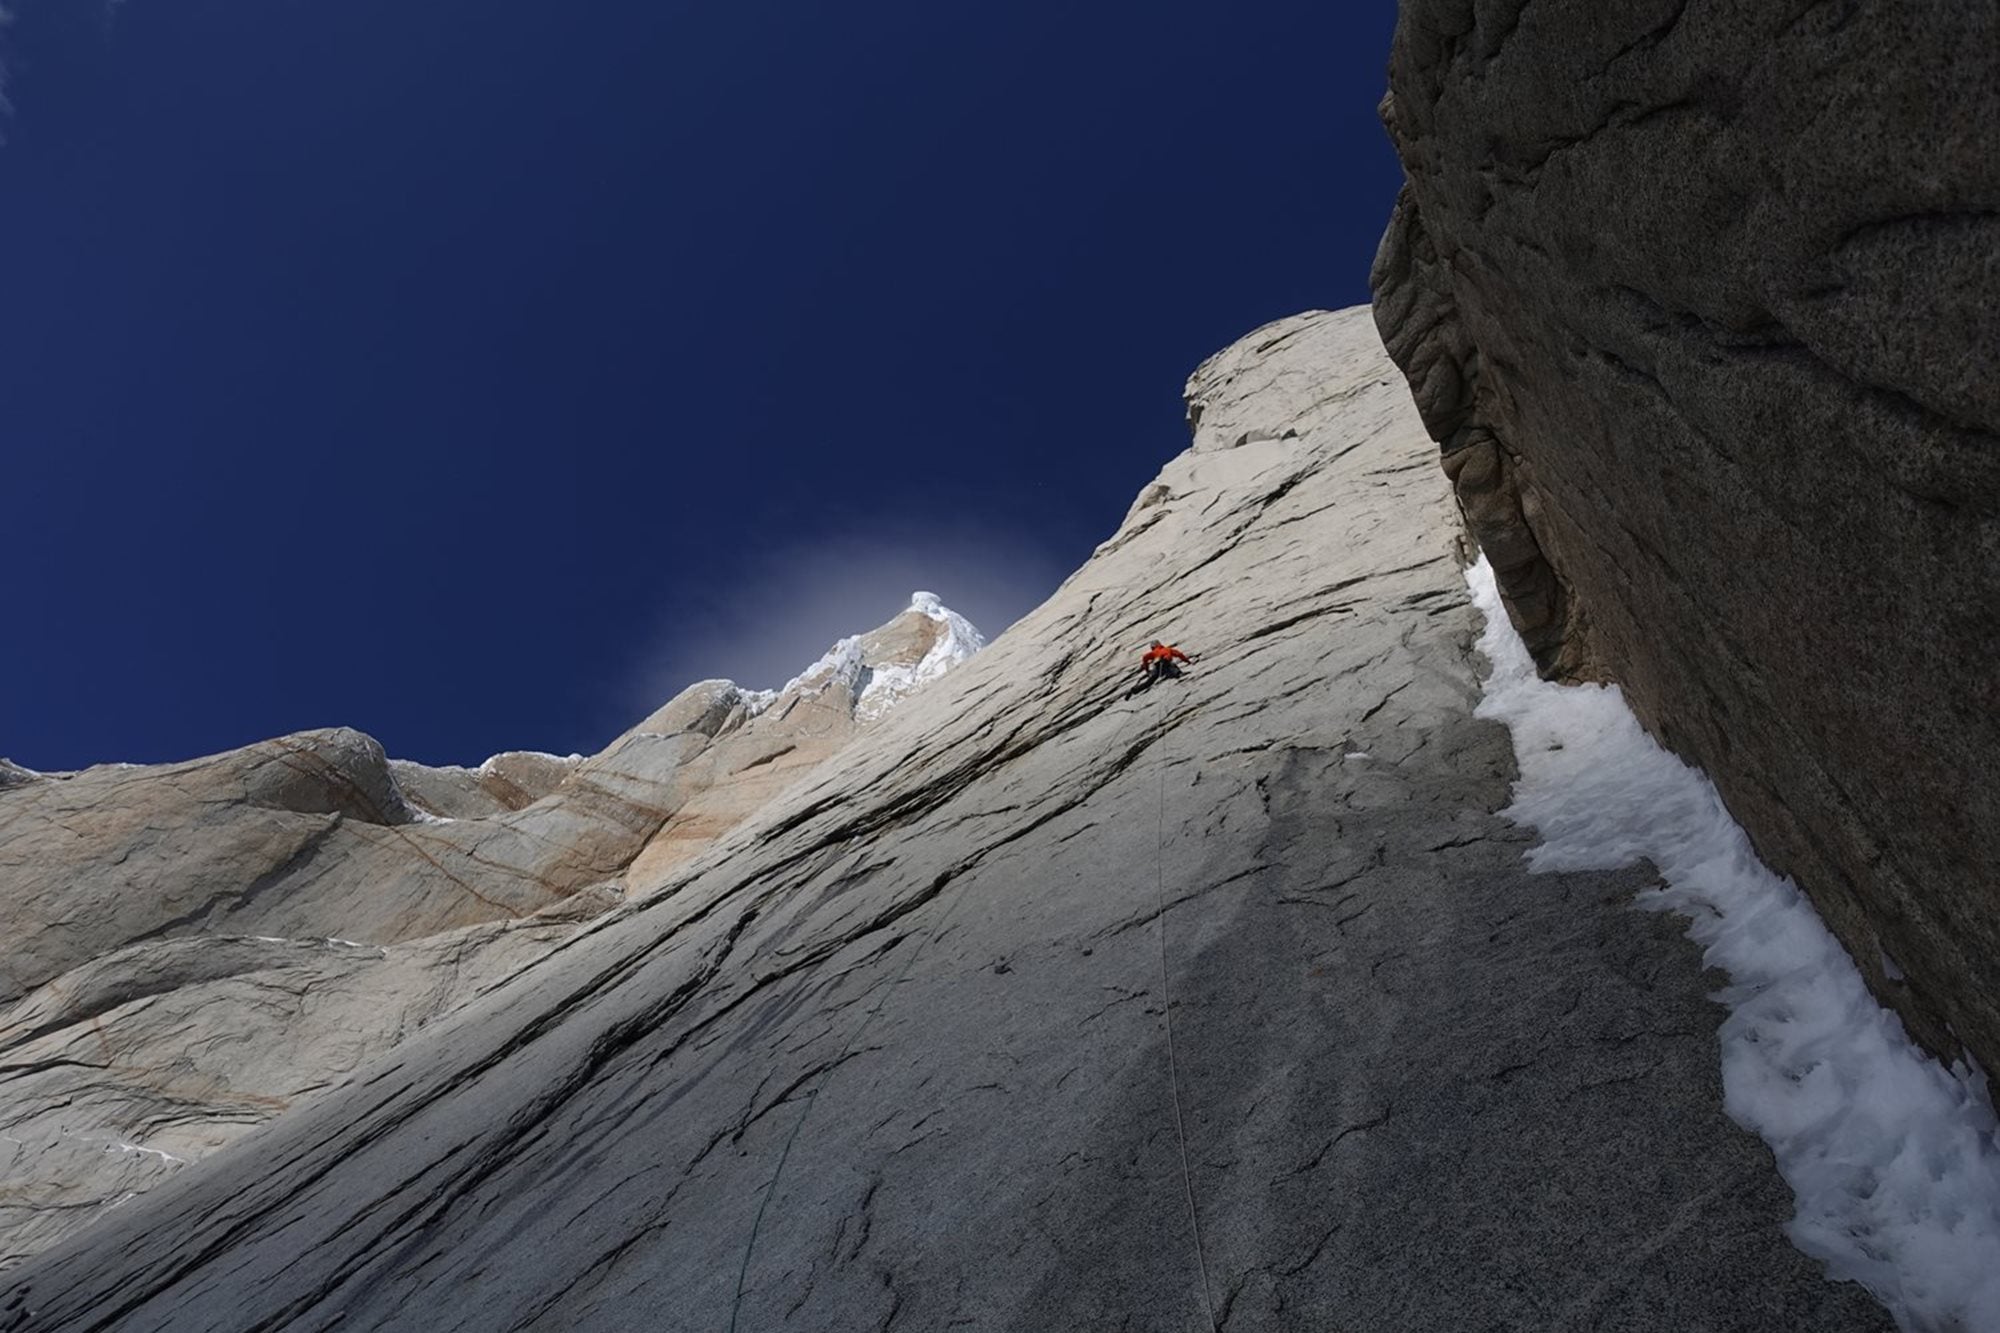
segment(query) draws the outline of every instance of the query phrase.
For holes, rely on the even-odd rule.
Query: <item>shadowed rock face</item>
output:
[[[1442,451],[1470,527],[1493,559],[1513,617],[1548,675],[1615,677],[1662,740],[1709,771],[1768,862],[1800,880],[1879,993],[1937,1053],[1956,1058],[1962,1041],[1992,1071],[2000,1059],[2000,670],[2000,253],[2000,13],[1989,3],[1766,3],[1403,0],[1383,115],[1410,177],[1376,261],[1377,320]]]
[[[1363,310],[1283,320],[1206,364],[1188,386],[1198,446],[1169,464],[1094,558],[1004,638],[855,738],[718,840],[412,1040],[0,1281],[0,1330],[361,1330],[1364,1328],[1887,1329],[1889,1321],[1854,1288],[1828,1283],[1782,1239],[1790,1203],[1762,1146],[1722,1118],[1710,985],[1673,923],[1627,906],[1641,873],[1525,876],[1523,834],[1493,813],[1509,796],[1510,737],[1471,715],[1478,689],[1455,518],[1426,438]],[[1134,694],[1139,651],[1160,636],[1197,655],[1186,675]]]

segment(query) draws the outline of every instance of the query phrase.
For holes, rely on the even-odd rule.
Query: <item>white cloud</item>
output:
[[[907,607],[912,591],[931,590],[991,639],[1047,597],[1071,571],[1069,562],[1022,535],[962,524],[927,528],[867,525],[815,538],[787,538],[782,544],[756,549],[750,536],[737,578],[691,596],[684,585],[672,590],[687,601],[687,609],[674,623],[662,625],[635,676],[630,708],[636,718],[698,679],[724,676],[756,689],[781,684],[818,657],[838,638],[877,627]]]

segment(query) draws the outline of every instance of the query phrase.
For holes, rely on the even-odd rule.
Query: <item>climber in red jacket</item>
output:
[[[1155,641],[1143,656],[1141,667],[1142,681],[1132,690],[1133,695],[1141,692],[1161,680],[1179,675],[1178,663],[1192,664],[1193,659],[1176,647]]]

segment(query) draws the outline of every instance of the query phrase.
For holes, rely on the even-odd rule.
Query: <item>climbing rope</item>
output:
[[[1166,937],[1167,903],[1164,888],[1164,820],[1166,765],[1163,757],[1159,764],[1158,820],[1156,834],[1156,888],[1160,950],[1161,985],[1169,1061],[1169,1078],[1186,1203],[1208,1323],[1211,1330],[1219,1329],[1214,1308],[1192,1181],[1179,1080],[1173,1025]]]
[[[1158,913],[1162,994],[1169,1061],[1169,1078],[1184,1193],[1209,1329],[1218,1330],[1191,1175],[1173,1029],[1166,934],[1167,905],[1164,887],[1164,819],[1166,772],[1163,760],[1159,770],[1156,834],[1155,884]],[[776,1167],[760,1201],[735,1283],[728,1331],[738,1333],[741,1304],[754,1251],[769,1204],[776,1194],[792,1149],[820,1094],[846,1060],[894,990],[898,988],[939,931],[961,895],[956,895],[937,916],[895,977],[863,1017],[822,1079],[812,1087],[784,1142]]]

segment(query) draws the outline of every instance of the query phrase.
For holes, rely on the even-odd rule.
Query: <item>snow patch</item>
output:
[[[876,720],[920,688],[964,662],[987,645],[984,636],[967,619],[946,607],[934,592],[917,591],[903,614],[918,613],[941,626],[937,640],[916,664],[869,663],[865,659],[863,634],[840,639],[827,653],[777,691],[743,692],[746,699],[760,699],[753,712],[759,712],[782,694],[797,692],[816,696],[837,685],[847,689],[854,701],[854,716],[863,722]]]
[[[874,667],[857,701],[856,716],[866,722],[882,715],[906,697],[970,658],[987,645],[984,637],[968,620],[945,607],[935,593],[920,591],[913,593],[908,611],[923,614],[942,627],[938,639],[915,666],[887,665]]]
[[[115,1140],[105,1144],[106,1151],[117,1151],[123,1154],[134,1154],[154,1156],[167,1163],[185,1165],[187,1160],[161,1150],[144,1147],[140,1145]]]
[[[1863,1283],[1910,1333],[2000,1333],[2000,1150],[1984,1077],[1970,1059],[1946,1069],[1912,1045],[1898,1019],[1870,996],[1854,964],[1795,885],[1764,867],[1707,778],[1659,746],[1641,727],[1615,686],[1561,686],[1540,680],[1525,647],[1506,619],[1490,568],[1483,557],[1467,578],[1487,625],[1479,644],[1493,668],[1477,715],[1504,721],[1512,731],[1521,774],[1506,816],[1536,829],[1544,840],[1527,855],[1533,871],[1607,870],[1650,860],[1666,882],[1640,905],[1685,913],[1706,962],[1727,972],[1732,983],[1716,996],[1730,1009],[1720,1031],[1726,1112],[1767,1141],[1797,1203],[1788,1235],[1801,1250],[1824,1263],[1831,1277]]]
[[[187,1165],[187,1160],[162,1150],[143,1146],[114,1137],[106,1140],[97,1140],[78,1132],[65,1129],[59,1131],[59,1137],[100,1146],[104,1152],[118,1152],[123,1155],[137,1155],[157,1157],[163,1162],[178,1165]],[[8,1140],[25,1147],[18,1138]]]
[[[513,756],[518,756],[544,759],[573,767],[584,762],[584,756],[577,752],[566,756],[540,751],[508,751],[488,757],[474,771],[483,776],[492,774],[501,759]]]
[[[820,658],[784,686],[777,694],[797,692],[818,695],[836,684],[842,684],[858,692],[859,679],[864,667],[861,644],[863,636],[856,635],[841,639]]]

